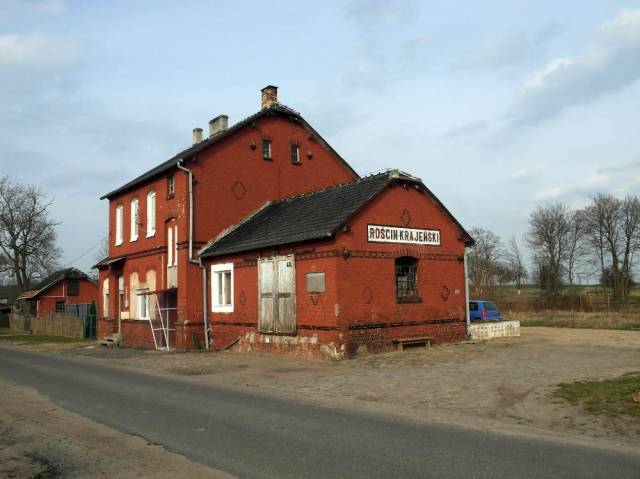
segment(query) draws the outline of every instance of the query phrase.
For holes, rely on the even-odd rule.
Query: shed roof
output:
[[[227,230],[203,247],[199,253],[202,258],[212,257],[301,242],[332,237],[345,223],[393,182],[409,182],[417,185],[436,200],[439,205],[460,229],[467,244],[473,244],[473,239],[437,198],[426,188],[420,179],[398,170],[392,170],[358,179],[352,182],[281,200],[267,203],[233,227]]]
[[[86,279],[91,281],[85,273],[75,268],[71,267],[69,268],[61,269],[54,272],[40,281],[33,290],[26,291],[19,296],[18,299],[28,299],[33,298],[52,286],[63,280],[72,279]]]
[[[104,195],[99,199],[110,199],[115,196],[125,192],[145,182],[174,169],[179,161],[190,159],[200,152],[245,127],[253,124],[253,122],[264,116],[285,116],[294,121],[299,123],[322,144],[333,153],[344,166],[357,177],[359,176],[351,167],[320,135],[298,112],[280,103],[274,103],[271,107],[263,109],[226,129],[217,133],[190,147],[183,150],[164,162],[141,175],[120,187]]]

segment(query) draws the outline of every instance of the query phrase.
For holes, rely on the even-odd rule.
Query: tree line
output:
[[[530,267],[526,269],[521,247],[514,235],[505,247],[499,236],[488,230],[480,228],[472,228],[469,233],[476,239],[476,244],[469,254],[468,259],[470,281],[477,290],[503,284],[515,284],[519,287],[528,281],[538,285],[547,299],[554,300],[561,295],[564,287],[575,285],[578,275],[597,279],[600,285],[612,288],[615,299],[621,302],[627,301],[633,282],[633,273],[637,254],[640,250],[640,198],[631,194],[621,199],[609,194],[598,194],[590,199],[589,204],[579,209],[563,203],[558,203],[536,207],[529,216],[529,228],[524,237],[524,243],[529,247],[531,255]]]

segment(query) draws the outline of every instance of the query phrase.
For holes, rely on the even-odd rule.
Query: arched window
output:
[[[150,237],[155,235],[156,225],[156,194],[154,191],[150,191],[147,195],[147,228],[146,236]]]
[[[398,302],[419,302],[420,300],[418,293],[418,279],[417,274],[418,262],[417,258],[406,256],[396,258],[395,263],[396,293]]]
[[[135,198],[131,200],[130,223],[130,241],[136,241],[138,238],[138,200],[139,199]]]
[[[123,243],[123,224],[124,214],[123,205],[119,204],[116,208],[116,215],[115,219],[116,221],[115,244],[117,247]]]

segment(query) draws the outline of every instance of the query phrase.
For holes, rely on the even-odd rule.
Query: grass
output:
[[[640,314],[636,312],[583,312],[547,310],[549,311],[529,312],[505,312],[504,316],[508,319],[519,320],[522,327],[550,327],[573,328],[596,329],[610,329],[619,330],[640,331]]]
[[[573,404],[580,404],[588,414],[599,415],[610,417],[627,417],[640,418],[640,403],[633,401],[632,395],[640,393],[640,373],[630,373],[614,379],[598,380],[590,380],[559,384],[552,396],[563,399]]]
[[[0,335],[0,341],[11,342],[36,343],[34,344],[53,343],[71,343],[84,341],[77,338],[72,338],[53,336],[22,335]]]

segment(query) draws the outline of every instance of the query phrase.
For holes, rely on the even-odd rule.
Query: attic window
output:
[[[67,281],[67,296],[78,296],[79,294],[78,280],[72,279]]]
[[[291,147],[291,162],[294,164],[300,164],[299,146],[296,144],[292,144]]]
[[[167,197],[168,199],[172,199],[174,197],[175,193],[175,175],[170,175],[167,179]]]
[[[263,139],[262,141],[262,145],[263,159],[266,160],[270,160],[272,159],[271,146],[271,140],[267,139]]]

